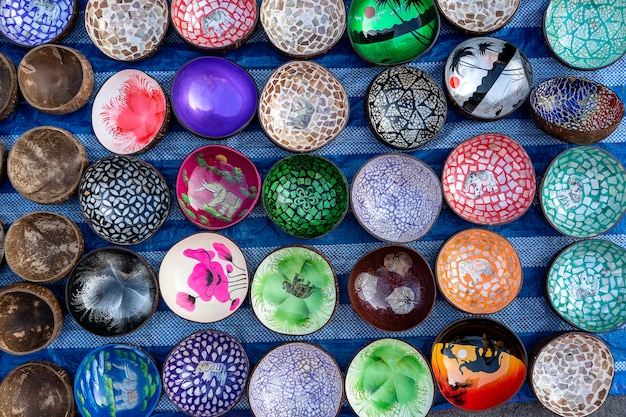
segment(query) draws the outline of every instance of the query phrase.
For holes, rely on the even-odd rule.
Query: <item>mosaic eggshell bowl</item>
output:
[[[221,230],[232,226],[240,222],[251,212],[259,198],[261,185],[261,178],[254,164],[244,155],[229,147],[217,145],[208,145],[197,149],[189,154],[182,163],[178,172],[176,183],[176,195],[179,206],[184,216],[197,226],[207,230]]]
[[[260,20],[271,43],[281,52],[294,59],[308,59],[324,54],[334,46],[341,38],[346,28],[346,8],[343,0],[300,0],[293,2],[287,2],[280,0],[262,0],[260,8]]]
[[[394,417],[401,416],[424,417],[429,413],[433,403],[435,392],[435,385],[429,364],[423,353],[408,343],[399,339],[389,338],[383,338],[374,341],[362,348],[353,358],[348,367],[345,378],[345,389],[347,401],[354,412],[360,417]]]
[[[17,74],[15,65],[11,59],[1,52],[0,53],[0,122],[6,119],[16,110],[19,98],[18,93],[18,87]],[[0,168],[0,178],[2,178],[3,173]]]
[[[299,238],[308,239],[318,238],[330,232],[338,226],[346,215],[349,207],[348,186],[346,178],[338,167],[331,161],[322,157],[306,154],[299,154],[280,159],[269,171],[263,183],[262,192],[262,199],[265,210],[270,220],[286,233]]]
[[[441,248],[436,261],[436,274],[438,287],[447,301],[456,308],[467,313],[476,314],[489,314],[497,312],[503,309],[513,301],[521,289],[523,276],[521,263],[515,249],[505,238],[491,231],[480,229],[467,229],[452,236]]]
[[[436,3],[442,16],[456,29],[469,35],[486,35],[497,31],[505,26],[513,17],[516,13],[522,0],[513,0],[479,1],[470,2],[459,0],[436,0]]]
[[[232,50],[240,47],[251,37],[258,23],[259,15],[257,0],[171,0],[171,16],[172,24],[177,33],[184,41],[197,48],[206,52],[223,52]]]
[[[415,327],[426,319],[434,306],[437,291],[433,272],[423,256],[411,248],[401,245],[388,245],[371,251],[359,259],[351,270],[348,283],[348,293],[351,304],[359,316],[375,328],[385,331],[404,331]]]
[[[267,255],[256,269],[250,291],[250,301],[253,312],[262,324],[271,330],[281,334],[302,335],[313,333],[327,324],[333,316],[337,307],[339,298],[337,280],[334,269],[324,254],[318,250],[308,246],[294,245],[280,248]]]
[[[525,382],[527,367],[527,357],[525,347],[517,335],[502,323],[488,318],[466,318],[454,322],[445,327],[435,338],[432,350],[431,363],[435,379],[444,398],[454,406],[469,411],[484,411],[504,403],[513,397]]]
[[[530,63],[522,51],[510,43],[494,37],[478,37],[465,40],[455,47],[447,58],[444,69],[443,83],[445,92],[453,105],[464,115],[478,120],[487,121],[500,119],[509,115],[522,106],[530,93],[532,86],[533,76]]]
[[[353,179],[350,192],[350,201],[353,213],[358,222],[366,231],[379,240],[395,243],[408,243],[423,237],[431,229],[438,217],[442,206],[442,193],[441,182],[430,167],[422,161],[410,155],[396,153],[379,155],[369,160],[358,170]]]
[[[78,15],[79,1],[75,0],[8,0],[0,3],[0,33],[13,43],[26,48],[31,48],[48,43],[53,43],[61,40],[73,29]]]
[[[143,59],[155,54],[165,39],[169,23],[169,7],[166,0],[88,0],[85,9],[85,26],[88,36],[96,47],[108,57],[116,60],[130,62]]]
[[[250,371],[249,359],[242,345],[234,338],[230,334],[216,330],[207,329],[199,331],[187,337],[173,348],[164,361],[162,374],[165,392],[172,403],[187,415],[194,417],[215,417],[223,415],[232,409],[241,399],[246,389]]]
[[[183,239],[170,248],[163,258],[159,271],[159,284],[162,296],[167,305],[174,313],[187,320],[202,323],[216,322],[230,316],[238,310],[247,294],[249,286],[249,272],[243,253],[237,244],[228,238],[217,233],[201,232]]]
[[[176,73],[172,82],[171,91],[172,108],[179,122],[188,130],[196,135],[210,139],[222,139],[233,135],[244,129],[250,123],[256,112],[258,101],[256,85],[248,72],[242,67],[231,61],[220,57],[210,56],[204,56],[193,59],[182,66]]]
[[[589,145],[600,141],[610,135],[620,124],[624,115],[624,104],[616,93],[604,85],[584,78],[572,77],[559,77],[549,79],[535,86],[531,92],[529,99],[530,105],[530,114],[534,122],[544,131],[554,137],[563,141],[580,145]]]
[[[306,152],[315,150],[327,144],[336,138],[348,123],[350,108],[347,94],[340,82],[328,69],[314,62],[308,61],[290,61],[276,69],[266,82],[259,99],[259,121],[266,135],[278,146],[292,152]]]
[[[301,416],[336,417],[339,413],[343,397],[343,379],[341,371],[335,360],[324,349],[307,342],[291,342],[279,346],[269,351],[257,364],[251,374],[248,389],[248,398],[251,411],[255,417]]]
[[[425,54],[435,43],[438,37],[440,29],[440,19],[438,10],[433,0],[424,0],[417,2],[383,2],[376,0],[355,0],[350,3],[347,20],[347,28],[349,40],[357,54],[366,61],[378,65],[396,65],[409,62]]]
[[[623,1],[611,2],[598,2],[583,0],[551,0],[546,7],[543,20],[543,33],[545,42],[554,56],[563,64],[574,69],[585,70],[595,70],[611,65],[622,57],[626,52],[626,23],[623,18],[626,11],[626,5]]]
[[[80,326],[91,333],[101,336],[112,337],[123,335],[131,332],[142,326],[155,312],[158,304],[158,288],[155,274],[147,262],[137,254],[127,249],[119,247],[107,247],[91,251],[80,260],[69,275],[66,286],[66,299],[68,311]]]
[[[626,209],[626,174],[622,165],[614,156],[602,149],[590,146],[580,146],[564,150],[554,158],[544,173],[539,189],[539,203],[546,218],[552,227],[560,233],[577,238],[589,238],[606,232],[620,221]]]
[[[402,150],[414,149],[424,145],[434,139],[443,127],[447,114],[447,107],[446,98],[440,86],[426,73],[417,68],[408,66],[395,66],[382,71],[373,79],[368,88],[365,99],[365,110],[368,123],[377,138],[390,147]]]
[[[159,371],[153,359],[144,351],[138,347],[122,344],[106,344],[93,350],[86,355],[76,370],[74,381],[74,395],[79,412],[84,416],[149,417],[158,403],[162,390],[162,384]]]
[[[548,269],[546,283],[546,294],[549,302],[559,316],[570,324],[585,331],[597,333],[615,330],[626,321],[626,308],[623,301],[626,296],[626,276],[623,271],[626,266],[626,251],[621,246],[605,240],[590,239],[572,244],[559,253]]]
[[[552,337],[548,340],[543,342],[534,353],[529,368],[529,384],[533,393],[542,405],[555,414],[564,417],[587,416],[595,412],[601,407],[608,396],[612,386],[615,369],[615,364],[613,356],[607,344],[597,336],[581,332],[565,332]]]
[[[489,133],[470,138],[459,145],[449,154],[442,171],[443,195],[448,206],[463,219],[479,225],[501,225],[515,220],[522,216],[531,205],[535,195],[536,187],[535,173],[529,156],[519,143],[507,136],[501,134]]]

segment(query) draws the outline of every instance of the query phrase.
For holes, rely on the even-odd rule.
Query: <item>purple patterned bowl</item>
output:
[[[182,125],[194,134],[211,139],[222,139],[233,135],[244,129],[255,115],[258,99],[256,85],[247,71],[238,65],[226,59],[212,56],[205,56],[191,60],[180,68],[177,72],[172,83],[171,92],[172,107],[177,118]]]

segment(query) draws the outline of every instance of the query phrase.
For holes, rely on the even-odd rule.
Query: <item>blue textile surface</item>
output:
[[[113,339],[95,336],[83,330],[67,314],[61,335],[45,350],[24,357],[0,353],[0,378],[21,363],[38,359],[54,361],[72,375],[86,352],[105,343],[120,342],[141,345],[161,364],[172,346],[194,331],[210,328],[226,331],[242,342],[253,366],[270,349],[285,341],[308,340],[327,349],[345,372],[352,357],[367,342],[384,337],[399,337],[413,344],[429,357],[434,336],[446,325],[466,315],[454,309],[439,295],[434,309],[426,321],[414,329],[400,333],[387,333],[376,330],[363,321],[350,306],[346,288],[349,274],[356,260],[371,250],[384,245],[364,231],[350,212],[337,229],[325,236],[311,241],[292,238],[273,225],[259,204],[247,219],[231,228],[220,232],[237,242],[245,254],[251,272],[274,248],[293,243],[304,243],[316,247],[328,256],[338,275],[341,304],[327,327],[305,337],[279,335],[263,327],[252,313],[248,301],[231,317],[210,325],[194,323],[179,318],[161,301],[156,313],[147,324],[131,334]],[[123,63],[108,58],[92,44],[85,32],[83,11],[87,0],[81,0],[78,21],[70,35],[61,42],[84,53],[93,65],[96,84],[90,102],[76,113],[60,116],[48,115],[35,110],[22,100],[16,112],[0,124],[0,138],[9,150],[25,130],[42,125],[60,126],[72,132],[83,142],[91,163],[110,154],[94,137],[91,125],[91,107],[95,94],[108,77],[121,69],[136,68],[151,74],[168,92],[176,70],[188,61],[204,54],[183,42],[171,27],[165,43],[153,57],[137,63]],[[536,201],[522,218],[507,225],[488,228],[506,237],[518,251],[523,266],[524,284],[516,300],[504,310],[491,316],[509,326],[520,336],[529,352],[545,337],[560,331],[573,329],[550,309],[543,296],[543,281],[548,264],[555,255],[574,240],[558,233],[546,222]],[[349,96],[351,108],[349,124],[336,140],[314,153],[329,158],[339,166],[350,183],[358,168],[373,156],[394,151],[378,142],[367,125],[363,108],[363,98],[368,84],[383,68],[370,65],[357,56],[345,35],[337,45],[315,61],[325,66],[341,80]],[[534,126],[526,105],[505,119],[491,122],[480,122],[468,119],[449,106],[446,124],[437,138],[422,148],[409,153],[423,160],[439,175],[446,157],[454,146],[475,135],[490,132],[504,133],[520,142],[530,156],[539,180],[549,163],[558,153],[571,146],[549,136]],[[534,85],[551,77],[567,75],[582,76],[607,85],[626,101],[626,60],[622,59],[607,68],[586,72],[569,69],[556,61],[544,43],[541,26],[547,0],[524,0],[514,18],[506,27],[492,35],[510,42],[520,48],[530,60],[534,75]],[[55,211],[77,222],[84,236],[85,252],[111,245],[94,234],[81,215],[76,197],[62,204],[46,206],[33,203],[18,194],[6,179],[0,186],[0,216],[7,227],[24,214],[35,211]],[[169,132],[154,148],[138,157],[151,163],[163,174],[173,191],[178,167],[184,157],[193,150],[210,142],[188,132],[174,119]],[[289,59],[272,48],[260,24],[253,37],[241,48],[223,55],[248,69],[260,91],[272,70]],[[157,272],[167,250],[180,239],[201,231],[185,219],[174,202],[167,221],[157,234],[144,243],[129,247],[145,258]],[[219,143],[238,149],[252,159],[264,178],[271,166],[288,152],[277,147],[265,136],[256,118],[244,131]],[[446,239],[456,232],[473,226],[444,207],[433,229],[423,238],[408,245],[421,253],[433,267],[438,250]],[[441,82],[444,62],[452,49],[467,37],[443,23],[436,45],[424,55],[411,63]],[[608,343],[616,361],[616,376],[611,391],[612,395],[626,393],[626,329],[622,328],[599,336]],[[617,131],[597,145],[616,156],[623,164],[626,160],[626,125],[623,120]],[[27,51],[0,39],[0,50],[17,65]],[[626,247],[626,221],[600,237]],[[0,268],[0,286],[20,280],[5,263]],[[64,304],[65,280],[47,285]],[[250,416],[245,397],[228,416]],[[513,401],[530,401],[535,399],[525,384]],[[175,411],[165,394],[157,407],[158,412]],[[448,407],[448,403],[437,394],[434,408]],[[341,416],[353,416],[349,406],[344,401]]]

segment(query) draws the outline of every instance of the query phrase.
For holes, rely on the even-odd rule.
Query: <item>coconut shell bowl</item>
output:
[[[445,19],[449,23],[457,30],[466,34],[479,36],[493,33],[504,27],[513,18],[520,6],[521,0],[498,0],[487,2],[467,2],[460,0],[435,0],[441,14]]]
[[[208,230],[221,230],[232,226],[243,220],[254,208],[259,198],[261,186],[261,177],[253,162],[241,153],[229,147],[218,145],[208,145],[192,151],[183,161],[179,170],[176,182],[176,195],[179,207],[186,218],[198,227]]]
[[[4,54],[0,52],[0,122],[7,118],[14,112],[17,107],[18,101],[18,85],[16,68],[13,62]],[[0,179],[2,176],[2,172],[0,169]]]

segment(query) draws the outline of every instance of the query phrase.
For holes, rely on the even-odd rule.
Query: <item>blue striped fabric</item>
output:
[[[192,323],[178,317],[161,301],[156,313],[145,326],[131,334],[113,339],[95,336],[83,330],[67,315],[61,335],[45,350],[26,356],[0,355],[0,378],[22,362],[40,359],[56,362],[72,375],[86,352],[105,343],[115,342],[132,343],[144,347],[161,365],[166,355],[175,344],[194,331],[210,328],[226,331],[243,343],[253,366],[270,349],[285,341],[308,340],[325,348],[333,355],[344,372],[354,354],[367,342],[381,337],[399,337],[413,344],[429,357],[434,336],[446,325],[464,316],[439,296],[435,308],[425,322],[413,330],[400,333],[387,333],[376,330],[359,318],[350,305],[346,289],[349,273],[357,259],[372,249],[385,245],[366,233],[349,212],[339,227],[327,235],[310,242],[292,238],[273,225],[259,206],[242,222],[222,233],[237,242],[243,251],[251,271],[275,248],[292,243],[306,243],[318,248],[329,257],[338,275],[341,304],[328,326],[306,337],[293,337],[277,334],[263,327],[253,315],[247,300],[233,316],[212,325]],[[21,100],[17,111],[0,125],[0,138],[9,150],[25,130],[42,125],[60,126],[73,132],[83,144],[91,162],[110,154],[96,139],[91,128],[91,106],[95,93],[108,77],[121,69],[136,68],[147,72],[168,91],[176,70],[189,60],[204,54],[184,43],[172,29],[166,42],[155,56],[137,63],[124,63],[110,60],[92,44],[85,32],[83,11],[87,0],[80,0],[80,13],[75,29],[61,43],[78,49],[88,57],[95,71],[95,88],[89,103],[77,112],[61,116],[46,115],[33,109]],[[529,352],[546,336],[572,328],[551,311],[543,296],[543,281],[547,267],[554,255],[574,240],[561,235],[548,225],[536,201],[521,219],[506,225],[488,228],[508,238],[518,252],[523,266],[524,284],[518,297],[508,308],[492,316],[518,332]],[[348,126],[335,141],[313,153],[329,158],[339,166],[350,182],[358,168],[373,156],[393,151],[377,140],[368,128],[363,109],[363,100],[368,84],[382,69],[368,64],[357,56],[345,35],[337,46],[315,61],[325,66],[341,80],[349,96],[351,113]],[[525,105],[506,119],[490,122],[472,121],[450,108],[444,129],[435,140],[411,154],[423,160],[440,175],[443,162],[453,147],[474,135],[490,132],[504,133],[518,141],[530,156],[539,179],[552,158],[570,146],[544,134],[530,120],[528,109]],[[543,42],[541,22],[548,0],[524,0],[513,20],[503,29],[492,35],[517,45],[530,60],[536,84],[551,77],[566,75],[582,76],[607,85],[626,102],[626,60],[622,59],[610,67],[590,72],[572,70],[556,62]],[[86,251],[110,245],[92,232],[80,213],[77,199],[53,206],[35,204],[25,199],[5,180],[0,186],[0,216],[7,226],[23,215],[33,211],[55,211],[77,222],[84,235]],[[193,150],[210,142],[188,132],[174,120],[168,133],[152,150],[138,156],[151,163],[162,173],[173,190],[178,167],[184,157]],[[289,60],[270,46],[261,25],[243,47],[224,55],[249,70],[260,91],[273,69]],[[130,248],[148,260],[157,272],[163,256],[174,243],[200,230],[187,221],[174,204],[165,224],[153,238]],[[219,143],[238,149],[251,158],[264,178],[271,166],[290,152],[277,148],[265,137],[256,118],[244,131]],[[444,207],[433,229],[422,239],[409,245],[424,255],[432,267],[441,244],[455,232],[474,226]],[[427,72],[441,82],[444,62],[451,50],[466,37],[444,23],[436,45],[426,54],[410,64]],[[615,357],[617,374],[611,391],[612,395],[626,393],[626,331],[623,327],[613,332],[599,335],[607,342]],[[623,121],[617,131],[598,145],[615,155],[623,164],[626,159],[626,126]],[[17,65],[27,51],[0,39],[0,50]],[[601,237],[626,247],[626,220]],[[5,263],[0,268],[0,286],[20,280]],[[245,397],[228,416],[251,416]],[[47,286],[64,302],[65,280]],[[525,384],[513,401],[535,400]],[[158,412],[175,411],[174,407],[164,395],[157,408]],[[450,406],[437,394],[434,408]],[[348,405],[344,403],[341,416],[354,416]]]

